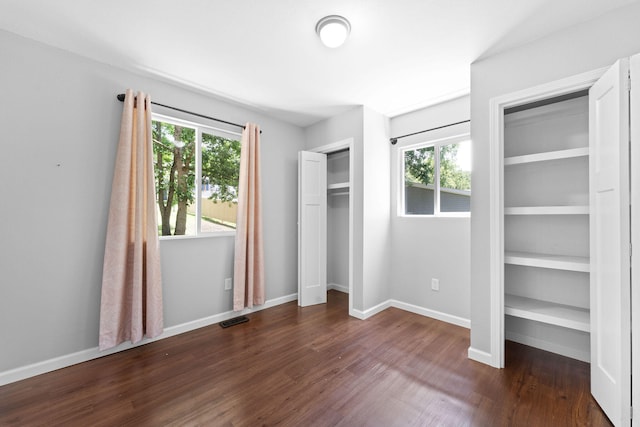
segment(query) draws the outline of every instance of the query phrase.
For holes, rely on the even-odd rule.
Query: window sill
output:
[[[427,218],[431,219],[448,218],[470,218],[471,214],[468,212],[463,212],[459,213],[441,213],[436,215],[416,214],[412,215],[402,214],[397,215],[398,218]]]
[[[170,236],[159,236],[159,240],[162,241],[187,240],[196,239],[203,239],[225,237],[230,237],[235,236],[236,232],[234,231],[218,231],[220,232],[202,234],[195,236],[188,235]]]

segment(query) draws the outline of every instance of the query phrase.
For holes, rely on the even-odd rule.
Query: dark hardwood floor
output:
[[[611,425],[589,393],[589,364],[508,342],[506,368],[498,370],[467,359],[469,330],[396,309],[388,309],[365,321],[350,318],[347,313],[347,295],[331,290],[328,304],[300,309],[294,302],[252,314],[250,322],[224,329],[215,325],[22,381],[0,387],[0,426],[167,426],[258,426],[262,425],[309,426],[605,426]]]

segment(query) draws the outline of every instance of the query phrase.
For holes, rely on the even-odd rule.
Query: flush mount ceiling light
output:
[[[330,15],[319,20],[316,26],[316,32],[324,45],[330,48],[335,48],[341,46],[346,41],[351,29],[349,21],[344,17],[336,15]]]

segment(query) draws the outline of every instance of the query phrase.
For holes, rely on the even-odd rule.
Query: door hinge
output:
[[[631,89],[631,76],[630,71],[629,71],[625,85],[625,88],[629,93]]]
[[[633,408],[631,405],[630,410],[630,419],[633,419]]]

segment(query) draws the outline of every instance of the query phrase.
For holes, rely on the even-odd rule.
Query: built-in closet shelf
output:
[[[512,316],[536,321],[568,328],[586,332],[590,332],[590,313],[588,309],[529,298],[507,294],[505,294],[505,314]]]
[[[328,184],[327,189],[330,190],[343,189],[347,189],[350,187],[350,183],[348,182],[340,182],[342,183],[338,183]]]
[[[348,182],[340,182],[342,183],[338,183],[328,184],[327,188],[329,196],[335,196],[348,195],[349,193],[348,189],[349,191],[350,183]],[[335,190],[344,190],[342,191],[333,191]]]
[[[332,196],[345,196],[349,195],[349,183],[347,182],[338,182],[336,183],[327,185],[327,190],[329,195]],[[340,190],[341,191],[336,191],[336,190]]]
[[[536,267],[581,272],[590,272],[590,261],[588,257],[565,256],[518,252],[506,251],[504,258],[504,263],[507,264]]]
[[[589,206],[586,205],[582,206],[573,205],[575,206],[541,206],[519,207],[504,207],[504,215],[589,215]]]
[[[554,160],[573,158],[587,156],[589,155],[589,147],[581,147],[583,148],[578,148],[532,154],[504,158],[504,164],[505,166],[529,163]]]

